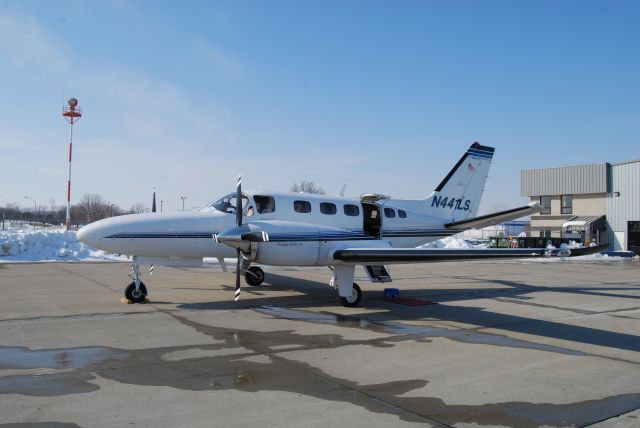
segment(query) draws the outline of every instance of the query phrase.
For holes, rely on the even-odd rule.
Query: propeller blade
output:
[[[241,271],[240,273],[241,259],[241,252],[238,248],[237,253],[236,275],[236,284],[234,301],[238,302],[240,295],[240,277]]]
[[[258,232],[250,232],[244,233],[241,235],[241,239],[245,241],[261,243],[259,242],[268,242],[269,240],[269,236],[267,232],[265,231],[262,231]]]
[[[241,181],[241,175],[239,175],[238,178],[237,186],[236,201],[236,223],[237,227],[242,225],[242,202]]]

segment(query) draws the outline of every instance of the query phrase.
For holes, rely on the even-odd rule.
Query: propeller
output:
[[[241,181],[241,175],[238,176],[236,199],[236,225],[239,229],[242,225],[242,204]],[[241,273],[240,269],[241,263],[241,250],[238,246],[237,251],[236,278],[235,293],[234,301],[238,302],[240,295],[240,277]]]
[[[241,176],[239,176],[237,184],[235,209],[236,213],[236,223],[235,227],[228,228],[217,234],[212,235],[213,240],[217,243],[221,243],[227,245],[236,249],[237,257],[236,272],[235,301],[239,301],[240,291],[240,284],[242,252],[251,252],[251,243],[261,243],[269,241],[269,236],[267,232],[259,229],[258,225],[243,225],[242,197],[241,184]]]

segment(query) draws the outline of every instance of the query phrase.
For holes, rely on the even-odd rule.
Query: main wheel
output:
[[[135,303],[139,303],[144,302],[147,295],[147,290],[145,285],[141,282],[138,290],[135,289],[135,282],[131,282],[125,289],[125,297],[129,300]]]
[[[360,288],[357,283],[354,282],[351,296],[345,297],[339,296],[339,300],[342,306],[349,307],[357,307],[361,299],[362,293]]]
[[[265,278],[264,272],[261,268],[256,266],[252,266],[247,269],[247,272],[245,272],[245,280],[248,285],[253,286],[260,286],[263,282]]]

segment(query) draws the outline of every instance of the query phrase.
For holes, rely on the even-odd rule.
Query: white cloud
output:
[[[51,34],[32,18],[0,11],[0,58],[16,67],[34,65],[42,67],[48,71],[59,72],[67,68],[70,61],[70,51],[67,45]]]
[[[234,55],[224,52],[209,42],[203,39],[197,39],[195,45],[196,53],[206,61],[212,64],[213,68],[229,76],[236,78],[243,78],[245,74],[244,66],[242,64]]]

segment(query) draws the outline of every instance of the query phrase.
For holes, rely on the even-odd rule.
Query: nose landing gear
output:
[[[132,269],[129,275],[133,280],[125,289],[125,298],[130,301],[134,303],[143,303],[147,296],[147,289],[144,283],[140,279],[140,273],[139,264],[135,262],[135,257],[132,265]]]

